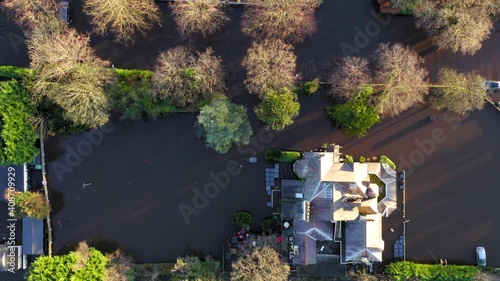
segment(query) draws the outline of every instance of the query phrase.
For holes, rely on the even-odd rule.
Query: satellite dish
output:
[[[283,226],[286,228],[290,227],[290,223],[288,222],[284,222]]]

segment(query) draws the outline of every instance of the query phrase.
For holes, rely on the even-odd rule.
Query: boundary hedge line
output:
[[[386,268],[387,272],[390,274],[394,281],[399,281],[412,280],[412,278],[416,278],[421,281],[474,281],[481,270],[479,267],[475,266],[449,265],[443,266],[444,265],[420,264],[404,261],[389,264]]]

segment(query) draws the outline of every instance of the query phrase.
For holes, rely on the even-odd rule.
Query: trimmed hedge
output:
[[[381,155],[379,158],[379,162],[381,163],[385,163],[389,165],[392,169],[396,170],[396,166],[394,162],[386,156],[385,155]]]
[[[0,66],[0,77],[7,78],[22,79],[30,75],[32,71],[28,68],[13,66]]]
[[[268,160],[273,160],[279,162],[293,162],[302,158],[302,153],[297,151],[293,151],[273,150],[267,150],[265,153],[265,159]]]
[[[357,160],[361,163],[362,163],[366,162],[366,158],[363,156],[359,156],[359,160]]]
[[[416,278],[421,281],[471,281],[475,280],[476,276],[480,271],[480,268],[476,266],[468,266],[448,265],[444,266],[440,265],[420,264],[404,261],[389,264],[386,268],[387,272],[390,274],[394,281],[400,281],[411,280],[412,278]]]

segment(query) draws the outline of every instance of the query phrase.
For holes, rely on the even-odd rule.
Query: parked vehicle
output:
[[[484,247],[477,247],[476,250],[476,257],[477,265],[480,266],[485,266],[487,265],[486,252]]]
[[[488,91],[496,91],[500,90],[500,81],[485,81],[484,84],[486,87]]]
[[[69,2],[67,1],[63,1],[59,2],[59,16],[62,21],[69,22],[70,20]]]

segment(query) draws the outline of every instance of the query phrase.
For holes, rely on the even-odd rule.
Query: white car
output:
[[[500,81],[485,81],[484,84],[488,91],[495,91],[500,90]]]
[[[476,250],[476,257],[477,265],[480,266],[485,266],[487,265],[486,252],[484,247],[477,247]]]

